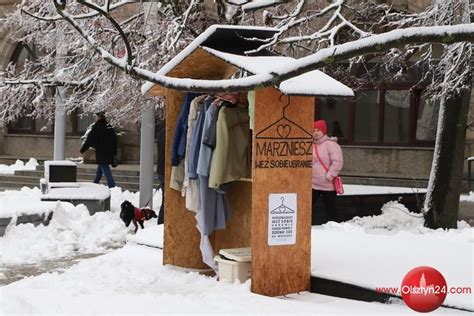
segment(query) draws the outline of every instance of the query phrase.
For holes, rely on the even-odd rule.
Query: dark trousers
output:
[[[160,184],[160,188],[162,192],[162,203],[159,211],[158,218],[158,224],[163,224],[164,222],[164,202],[165,204],[164,197],[164,176],[160,175],[159,174],[158,179]]]
[[[317,203],[321,198],[325,208],[328,220],[329,221],[338,221],[338,216],[336,208],[336,199],[337,195],[335,191],[326,191],[316,190],[312,189],[312,225],[316,224],[317,220],[315,220],[319,217],[318,215],[321,211]]]
[[[99,183],[101,179],[103,174],[104,174],[107,180],[108,187],[111,188],[116,186],[115,182],[112,175],[110,168],[108,164],[99,164],[97,167],[96,171],[96,175],[93,181],[95,183]]]

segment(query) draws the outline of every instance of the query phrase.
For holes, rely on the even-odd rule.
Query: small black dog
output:
[[[127,200],[121,203],[121,210],[120,217],[123,221],[127,228],[132,221],[135,226],[135,234],[138,229],[137,221],[139,223],[142,229],[144,229],[143,221],[153,218],[157,218],[156,213],[152,209],[148,208],[141,208],[134,207],[132,203]]]

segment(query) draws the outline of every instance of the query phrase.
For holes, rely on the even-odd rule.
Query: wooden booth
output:
[[[224,230],[218,230],[210,238],[215,252],[227,248],[251,247],[252,292],[270,296],[276,296],[309,290],[310,284],[311,236],[311,193],[312,137],[315,96],[354,96],[351,89],[319,71],[312,72],[284,81],[277,87],[262,88],[255,91],[254,124],[251,134],[251,177],[232,182],[227,195],[232,215]],[[214,25],[203,33],[160,70],[158,74],[181,78],[218,80],[229,78],[240,71],[256,74],[269,71],[282,64],[294,62],[292,58],[271,55],[268,51],[261,51],[257,55],[245,56],[244,52],[258,47],[262,43],[250,39],[271,37],[278,30],[267,28]],[[205,269],[200,250],[200,235],[196,227],[195,213],[189,211],[185,208],[184,199],[178,191],[169,188],[171,165],[170,161],[172,141],[177,119],[185,92],[179,91],[149,83],[143,86],[143,92],[149,95],[160,95],[166,98],[166,141],[165,186],[164,263],[186,268]]]

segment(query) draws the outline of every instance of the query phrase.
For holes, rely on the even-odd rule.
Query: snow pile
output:
[[[463,202],[467,202],[474,203],[474,192],[472,191],[470,192],[468,193],[470,194],[462,194],[460,197],[460,201]]]
[[[15,171],[26,170],[36,170],[36,168],[39,164],[35,158],[30,158],[26,164],[22,161],[18,159],[16,160],[15,164],[10,165],[0,164],[0,174],[14,174]]]
[[[347,222],[341,223],[330,222],[324,225],[312,227],[312,275],[323,278],[355,285],[373,290],[377,287],[399,287],[405,275],[412,269],[419,266],[431,266],[441,272],[447,281],[448,286],[474,288],[472,247],[474,240],[474,228],[463,221],[458,221],[458,229],[445,230],[441,229],[434,230],[423,226],[423,219],[416,216],[420,214],[411,213],[401,204],[393,200],[383,206],[381,215],[353,219]],[[444,304],[470,310],[474,310],[472,294],[448,294]]]
[[[127,229],[119,217],[120,211],[120,204],[126,199],[132,202],[135,206],[139,206],[139,192],[134,193],[116,188],[111,188],[111,212],[98,212],[91,216],[84,205],[73,206],[72,204],[64,202],[40,202],[41,193],[38,188],[29,189],[25,187],[19,191],[8,191],[0,193],[0,217],[9,217],[6,215],[35,214],[51,211],[55,212],[49,226],[40,225],[35,227],[31,224],[21,224],[17,226],[12,225],[8,227],[4,237],[0,238],[0,264],[19,264],[34,263],[44,260],[62,257],[80,253],[93,253],[102,252],[109,248],[123,246],[126,241],[126,235],[134,231],[131,224]],[[153,197],[154,209],[158,212],[161,202],[161,192],[157,192]],[[145,222],[145,227],[156,227],[156,219]],[[146,239],[155,240],[162,245],[162,237],[151,238],[149,231]]]
[[[56,202],[41,202],[41,191],[37,187],[33,188],[24,187],[20,190],[9,190],[0,192],[0,218],[16,217],[22,215],[41,214],[48,213],[54,209],[56,205]]]
[[[346,223],[350,225],[355,225],[370,230],[383,229],[388,231],[397,230],[409,230],[418,227],[423,226],[424,221],[421,214],[410,212],[404,205],[399,203],[396,201],[390,201],[383,205],[381,210],[382,214],[376,216],[356,217]]]
[[[85,182],[75,182],[73,183],[60,183],[58,184],[54,183],[55,186],[62,185],[66,185],[66,187],[56,187],[50,188],[47,194],[44,194],[43,198],[48,199],[57,199],[94,200],[104,200],[110,197],[110,192],[108,187],[104,185],[100,184]]]
[[[125,242],[125,237],[128,231],[118,216],[110,212],[99,212],[91,216],[85,205],[74,206],[70,203],[58,202],[49,226],[40,225],[36,227],[32,224],[23,224],[16,226],[12,225],[8,227],[4,237],[0,239],[0,264],[16,264],[35,263],[42,260],[63,257],[79,253],[92,253],[103,252],[108,248],[122,246]]]

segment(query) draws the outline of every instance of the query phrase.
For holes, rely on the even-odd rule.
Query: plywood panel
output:
[[[237,69],[233,66],[209,53],[200,48],[198,48],[181,62],[166,75],[170,77],[196,79],[219,80],[227,78],[236,72]],[[159,85],[154,85],[147,94],[152,96],[163,95],[167,89]]]
[[[255,119],[254,124],[252,170],[253,174],[252,197],[252,233],[251,237],[252,257],[252,292],[270,296],[274,296],[308,290],[310,285],[311,199],[311,186],[312,128],[314,105],[314,98],[310,97],[289,96],[282,96],[280,92],[272,87],[256,91]],[[269,194],[296,193],[296,240],[294,245],[268,245]],[[285,208],[291,209],[289,201],[285,201]]]
[[[164,95],[166,99],[166,148],[165,171],[165,204],[164,249],[163,263],[187,268],[208,269],[209,267],[203,263],[199,247],[200,241],[200,235],[197,229],[194,214],[186,209],[184,199],[178,191],[169,188],[169,183],[171,171],[171,165],[170,161],[172,140],[183,97],[182,93],[156,85],[147,94],[152,95]],[[166,75],[172,77],[217,80],[231,76],[237,69],[233,66],[199,48],[198,48]],[[236,218],[231,225],[230,233],[237,229],[242,223]],[[226,241],[228,237],[223,237],[223,245],[233,244]],[[215,236],[210,236],[211,243],[214,243]]]
[[[171,169],[171,162],[170,162],[172,142],[178,115],[180,111],[183,98],[182,94],[173,90],[166,90],[166,139],[165,162],[165,205],[164,228],[164,250],[163,263],[187,268],[200,269],[209,269],[203,262],[199,246],[200,242],[200,235],[196,227],[195,213],[188,211],[185,207],[185,202],[179,191],[169,188]]]
[[[220,249],[235,248],[250,247],[251,227],[251,206],[252,182],[236,181],[230,184],[230,188],[227,194],[230,210],[231,208],[231,218],[228,222],[225,230],[216,231],[215,236],[215,251],[217,254]]]

